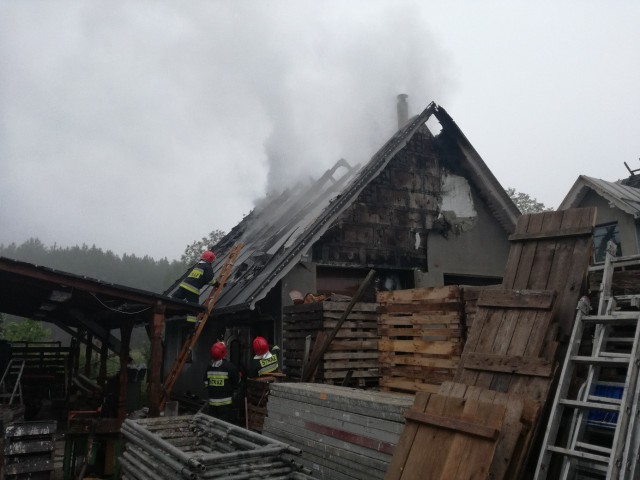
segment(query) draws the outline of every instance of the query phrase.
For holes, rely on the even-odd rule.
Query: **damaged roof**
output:
[[[462,132],[444,109],[432,102],[423,112],[413,118],[379,149],[362,168],[352,167],[344,160],[340,160],[317,181],[311,184],[299,184],[279,195],[269,196],[258,205],[214,247],[218,258],[213,268],[218,276],[226,257],[235,244],[242,243],[244,247],[237,259],[232,273],[218,300],[215,311],[219,314],[253,308],[290,270],[308,255],[312,246],[344,211],[355,201],[363,190],[407,144],[433,114],[443,127],[438,136],[458,153],[456,165],[486,203],[507,234],[513,232],[520,212]],[[174,291],[182,279],[178,279],[166,293]],[[202,295],[201,302],[208,296],[206,290]]]
[[[621,180],[613,182],[591,177],[584,175],[580,175],[558,208],[561,210],[578,207],[588,192],[592,190],[608,201],[611,206],[616,207],[636,218],[640,218],[640,189],[626,185]]]

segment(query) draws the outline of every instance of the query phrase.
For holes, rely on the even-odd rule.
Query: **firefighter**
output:
[[[201,255],[201,259],[189,273],[187,277],[180,283],[178,288],[173,294],[173,298],[185,300],[192,303],[200,303],[200,290],[207,284],[217,287],[219,282],[214,279],[214,274],[212,264],[216,258],[214,252],[207,250]]]
[[[217,342],[211,347],[210,351],[211,361],[205,373],[204,382],[208,395],[208,413],[212,416],[231,423],[233,419],[232,410],[232,403],[235,387],[239,384],[240,378],[239,372],[236,366],[225,358],[227,354],[226,346],[224,342]]]
[[[249,377],[253,378],[272,374],[279,369],[279,359],[277,353],[272,353],[265,338],[258,336],[253,340],[253,348],[255,356],[252,358],[249,370]],[[274,347],[274,352],[279,351],[278,347]]]

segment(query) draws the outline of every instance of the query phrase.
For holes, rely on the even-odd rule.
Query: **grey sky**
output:
[[[557,206],[580,173],[611,180],[627,176],[622,161],[640,169],[640,2],[611,1],[523,2],[318,1],[60,1],[0,0],[0,244],[37,237],[47,244],[91,244],[120,253],[177,258],[187,244],[216,228],[229,231],[268,189],[284,187],[299,178],[318,175],[342,156],[352,163],[364,162],[391,134],[395,126],[395,94],[408,92],[411,114],[419,113],[432,99],[447,109],[502,184],[528,193],[550,206]]]

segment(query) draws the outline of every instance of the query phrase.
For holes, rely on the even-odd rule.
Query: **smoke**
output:
[[[274,77],[260,88],[264,107],[272,126],[272,131],[265,144],[269,168],[267,191],[278,191],[310,176],[316,176],[343,157],[352,164],[365,162],[397,128],[396,94],[409,93],[411,114],[417,114],[432,100],[443,102],[451,84],[447,79],[445,58],[438,45],[426,29],[424,21],[411,3],[393,3],[330,3],[330,8],[316,2],[301,7],[307,20],[292,25],[286,40],[299,39],[287,48],[283,45],[278,45],[276,65],[284,67],[272,70]]]
[[[255,199],[326,170],[341,157],[353,164],[365,161],[389,136],[396,127],[395,96],[408,92],[411,114],[419,113],[432,98],[444,103],[450,83],[445,76],[446,60],[412,2],[341,1],[310,1],[228,2],[204,0],[188,2],[107,0],[90,2],[72,0],[55,2],[25,1],[0,3],[0,225],[0,244],[38,236],[45,244],[93,244],[116,251],[178,259],[185,246],[216,228],[228,231],[250,210]]]

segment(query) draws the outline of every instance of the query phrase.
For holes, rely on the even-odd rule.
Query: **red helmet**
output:
[[[216,257],[214,253],[214,252],[208,250],[201,254],[201,260],[203,260],[211,264],[212,263],[215,261]]]
[[[221,342],[217,342],[211,347],[210,352],[211,358],[215,360],[220,360],[226,357],[227,353],[227,351],[225,343]]]
[[[256,355],[263,355],[269,351],[268,343],[267,342],[265,338],[259,336],[254,339],[253,344],[253,348]]]

